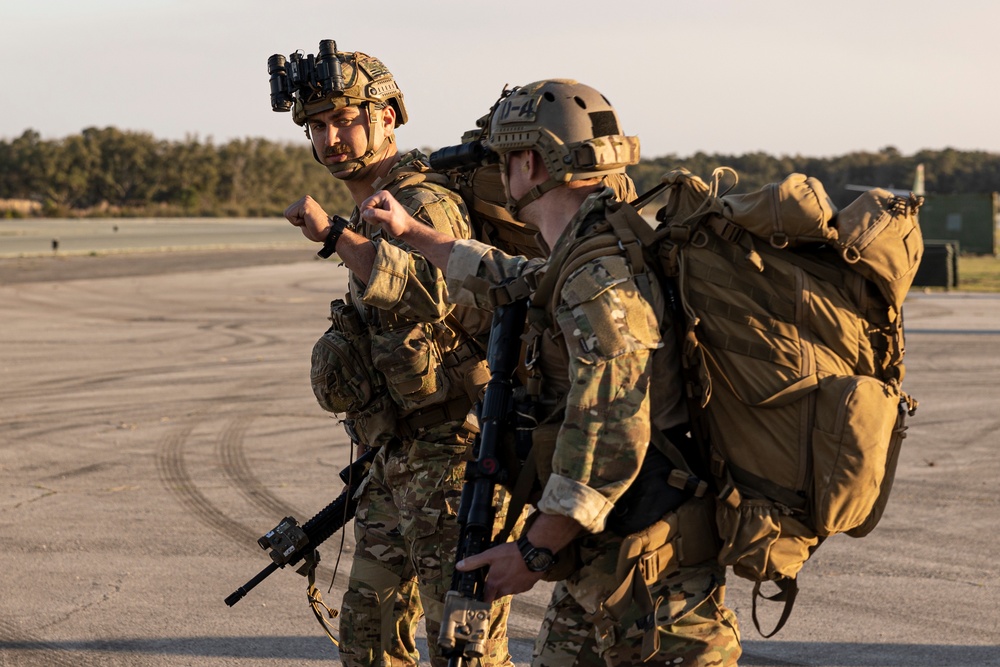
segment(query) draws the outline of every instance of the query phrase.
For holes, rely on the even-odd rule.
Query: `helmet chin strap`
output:
[[[340,180],[351,180],[358,177],[367,166],[385,156],[394,142],[394,137],[391,135],[384,138],[378,149],[373,149],[373,132],[370,131],[366,152],[360,157],[350,159],[342,163],[330,165],[325,165],[332,174],[339,175]]]
[[[524,195],[516,201],[510,202],[509,188],[508,186],[506,209],[515,219],[519,219],[518,215],[521,210],[528,205],[538,199],[547,192],[561,185],[563,183],[550,178],[550,179],[532,188]]]
[[[504,193],[506,198],[505,209],[515,220],[519,220],[519,213],[527,206],[542,196],[547,192],[563,184],[563,183],[550,177],[548,180],[533,187],[521,197],[515,201],[511,201],[511,196],[509,182],[509,178],[506,177],[508,172],[508,153],[501,153],[499,161],[499,166],[505,177],[503,178],[504,186]]]

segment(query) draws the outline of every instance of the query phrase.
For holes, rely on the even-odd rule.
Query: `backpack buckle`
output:
[[[719,217],[720,218],[710,218],[709,225],[722,240],[732,243],[738,243],[745,230],[738,225],[727,219]]]

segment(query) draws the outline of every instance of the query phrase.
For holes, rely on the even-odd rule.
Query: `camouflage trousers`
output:
[[[598,611],[601,602],[605,601],[620,584],[616,569],[622,538],[608,531],[578,540],[580,568],[554,588],[534,650],[533,667],[616,667],[624,665],[670,665],[678,667],[733,667],[742,653],[736,615],[724,605],[724,570],[713,563],[705,566],[683,567],[649,586],[652,601],[660,600],[655,615],[659,646],[654,655],[644,663],[643,657],[649,653],[652,637],[641,627],[643,615],[634,603],[620,619],[612,623]]]
[[[458,424],[447,424],[422,433],[420,439],[385,446],[375,460],[361,496],[355,519],[356,548],[348,589],[343,598],[340,625],[340,658],[347,667],[418,665],[420,657],[416,644],[417,625],[424,616],[430,660],[433,667],[444,667],[447,663],[437,645],[446,593],[450,588],[459,536],[457,513],[473,437]],[[509,596],[493,603],[490,637],[486,642],[487,654],[482,661],[484,667],[512,666],[505,632],[511,604]],[[505,503],[498,506],[498,522],[503,524]]]

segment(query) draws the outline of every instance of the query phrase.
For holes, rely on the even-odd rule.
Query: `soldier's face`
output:
[[[367,141],[368,121],[366,113],[356,105],[337,109],[333,109],[310,116],[308,122],[312,142],[318,156],[328,167],[348,160],[363,154]]]
[[[365,154],[369,145],[369,131],[375,132],[372,146],[380,146],[387,133],[391,133],[394,122],[394,111],[388,106],[382,109],[372,110],[377,116],[378,122],[373,125],[369,123],[370,104],[363,107],[351,106],[324,111],[310,116],[307,121],[313,146],[321,161],[336,175],[336,165],[344,163],[346,171],[348,161],[356,159]]]

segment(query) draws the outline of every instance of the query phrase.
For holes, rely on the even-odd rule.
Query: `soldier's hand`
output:
[[[529,571],[516,545],[512,541],[489,549],[479,554],[468,556],[456,564],[456,569],[463,572],[475,570],[481,567],[489,566],[483,600],[488,603],[500,597],[521,593],[530,590],[545,574]]]
[[[397,201],[393,195],[384,190],[380,190],[363,202],[360,208],[361,214],[364,218],[380,224],[385,231],[393,237],[400,238],[415,225],[421,224],[412,218],[404,207]]]
[[[330,226],[328,213],[311,196],[307,195],[286,208],[284,215],[291,224],[300,228],[304,236],[312,241],[322,243],[326,237]]]

